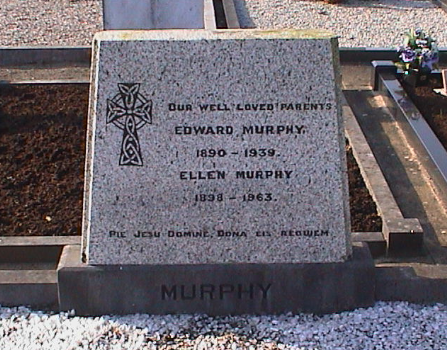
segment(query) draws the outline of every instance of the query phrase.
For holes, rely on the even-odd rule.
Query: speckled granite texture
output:
[[[96,36],[94,46],[94,67],[90,117],[84,221],[84,248],[89,264],[167,264],[335,262],[345,261],[351,253],[343,129],[339,105],[339,87],[337,41],[331,33],[322,31],[264,31],[254,30],[232,31],[170,30],[166,31],[104,32]]]

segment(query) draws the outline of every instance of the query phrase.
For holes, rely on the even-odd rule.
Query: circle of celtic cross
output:
[[[106,123],[109,124],[111,123],[123,131],[123,136],[121,146],[121,152],[119,160],[119,165],[126,166],[142,166],[143,162],[139,140],[137,131],[147,124],[152,124],[152,101],[146,99],[143,95],[139,93],[140,83],[128,84],[118,83],[119,93],[115,95],[112,99],[107,99],[107,110]]]

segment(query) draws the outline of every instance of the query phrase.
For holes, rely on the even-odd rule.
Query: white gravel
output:
[[[317,28],[330,30],[339,36],[339,45],[343,47],[372,47],[395,48],[402,44],[402,34],[413,27],[420,27],[438,39],[439,46],[447,48],[447,13],[437,7],[429,0],[343,0],[341,5],[333,5],[318,1],[278,0],[234,0],[241,26],[248,28],[253,27],[265,29],[274,28],[295,28],[306,29]]]
[[[52,314],[41,312],[32,312],[26,308],[0,308],[0,350],[22,349],[30,350],[89,349],[246,349],[367,350],[404,350],[447,350],[447,306],[442,304],[431,306],[414,305],[403,302],[388,303],[378,302],[375,307],[325,316],[303,315],[208,317],[204,315],[153,316],[147,315],[88,317],[74,317],[68,313]]]
[[[92,38],[95,32],[102,30],[102,0],[0,0],[0,46],[66,46],[91,45]]]
[[[395,48],[402,43],[402,33],[413,27],[421,27],[438,39],[440,47],[447,47],[447,13],[437,7],[429,0],[343,0],[342,4],[332,5],[319,1],[281,0],[234,0],[243,27],[274,28],[322,28],[330,30],[340,36],[340,46],[349,47],[380,47]],[[94,33],[102,29],[102,0],[0,0],[0,46],[39,45],[90,45]]]
[[[75,317],[67,313],[53,314],[42,312],[32,312],[26,308],[0,308],[0,350],[110,349],[253,349],[360,350],[401,349],[412,350],[447,349],[447,305],[424,306],[405,303],[387,303],[379,302],[375,307],[325,316],[304,315],[256,316],[211,318],[203,315],[162,316],[132,315],[123,317],[105,316],[98,318]],[[401,44],[403,32],[412,27],[421,27],[436,37],[441,47],[447,47],[447,14],[428,1],[420,0],[373,0],[367,1],[347,0],[341,5],[330,5],[315,1],[279,0],[235,0],[243,27],[274,28],[323,28],[331,30],[340,36],[340,46],[369,47],[395,47]],[[37,45],[90,45],[94,32],[102,29],[102,17],[101,0],[0,0],[0,46]]]

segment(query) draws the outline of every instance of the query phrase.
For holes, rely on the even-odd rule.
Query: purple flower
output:
[[[426,68],[426,67],[430,69],[430,71],[433,70],[433,65],[439,62],[439,56],[437,51],[428,50],[424,50],[422,54],[422,59],[421,66],[422,68]]]
[[[412,50],[407,48],[401,52],[400,57],[404,63],[408,63],[414,61],[415,57],[416,59],[416,55],[415,51]]]

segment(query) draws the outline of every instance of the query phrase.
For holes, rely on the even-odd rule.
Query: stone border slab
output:
[[[223,5],[227,26],[228,29],[237,29],[241,28],[240,24],[235,7],[234,0],[221,0]]]
[[[46,46],[44,47],[0,47],[0,67],[33,65],[45,65],[58,64],[71,65],[75,64],[84,65],[90,65],[91,59],[91,47],[64,47]]]
[[[350,48],[352,47],[340,47],[340,59],[342,63],[365,63],[369,64],[375,60],[398,60],[398,55],[396,49],[388,48],[380,48],[358,47]],[[439,48],[439,53],[440,63],[444,65],[447,61],[447,48]]]
[[[5,85],[11,86],[30,85],[54,85],[58,84],[61,85],[65,84],[76,85],[83,85],[91,83],[87,80],[70,80],[66,79],[68,80],[20,80],[6,81],[0,80],[0,86]]]
[[[27,270],[0,270],[0,305],[5,306],[17,306],[21,305],[30,306],[34,308],[57,310],[58,306],[57,283],[57,276],[56,271],[52,270],[45,271]]]
[[[0,263],[36,263],[53,262],[57,263],[63,247],[66,245],[76,245],[80,244],[81,238],[78,236],[49,236],[27,237],[0,236]]]
[[[386,242],[388,252],[397,252],[407,250],[418,250],[422,249],[423,237],[423,230],[418,219],[410,218],[406,219],[403,216],[369,145],[353,113],[346,100],[347,99],[343,99],[342,105],[345,122],[345,131],[360,169],[363,178],[368,189],[376,204],[383,223],[383,235]]]
[[[352,242],[363,242],[367,244],[371,254],[373,258],[375,258],[386,255],[387,247],[387,242],[384,237],[383,232],[352,232]]]
[[[443,265],[413,264],[401,264],[397,266],[392,264],[384,264],[374,268],[374,286],[369,285],[364,288],[374,288],[374,300],[379,301],[405,301],[417,303],[424,303],[447,302],[447,266]],[[59,311],[59,306],[56,271],[37,271],[33,270],[23,271],[18,270],[10,271],[0,270],[0,304],[4,306],[15,306],[26,305],[36,309]],[[66,237],[72,244],[65,246],[59,267],[66,266],[78,266],[80,237]],[[19,246],[26,246],[32,239],[21,237],[6,237]],[[34,237],[41,241],[45,241],[55,237]],[[370,233],[374,236],[378,233]]]
[[[60,311],[74,309],[77,315],[121,314],[136,313],[164,314],[175,313],[205,313],[211,315],[244,314],[275,314],[289,312],[329,313],[374,305],[374,264],[366,244],[354,244],[353,260],[341,263],[307,264],[256,264],[182,265],[124,266],[92,267],[79,262],[80,250],[78,246],[65,246],[58,270],[59,301]]]
[[[217,28],[216,23],[216,19],[214,6],[212,0],[204,0],[204,28],[208,30],[214,30]]]
[[[417,153],[424,156],[420,157],[422,163],[429,172],[440,198],[443,202],[444,208],[447,208],[447,152],[433,131],[417,108],[411,100],[399,82],[396,77],[396,70],[392,71],[391,62],[385,62],[380,65],[376,65],[376,69],[378,78],[375,79],[376,83],[373,89],[386,93],[390,98],[393,115],[398,121],[404,132],[409,135],[408,140]]]
[[[39,47],[31,47],[0,47],[0,68],[9,67],[41,65],[65,65],[63,66],[77,65],[88,66],[91,62],[91,46],[67,47],[57,47],[53,46]],[[385,48],[352,48],[340,47],[340,60],[342,64],[351,63],[355,62],[369,64],[374,60],[391,60],[396,59],[396,50]],[[447,63],[447,48],[443,48],[439,50],[441,64]]]
[[[6,237],[2,236],[0,239],[0,305],[5,306],[13,306],[24,305],[36,308],[43,309],[58,310],[57,277],[56,269],[63,247],[68,244],[73,246],[80,245],[80,236],[52,237]],[[46,269],[51,261],[54,265],[54,269]]]
[[[384,266],[376,267],[375,271],[376,277],[376,293],[375,298],[379,301],[405,301],[415,303],[430,303],[447,302],[447,266],[443,265],[413,264],[402,266]]]
[[[68,245],[75,245],[80,244],[81,236],[30,236],[26,237],[22,236],[0,236],[0,247],[5,246],[37,246],[35,245],[44,246],[48,246],[57,245],[61,246]]]

